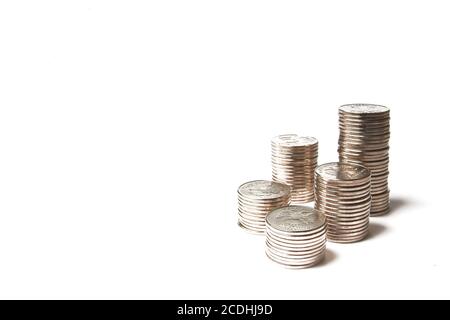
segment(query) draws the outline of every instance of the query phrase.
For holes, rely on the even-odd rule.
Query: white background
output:
[[[225,1],[2,1],[0,5],[0,298],[267,298],[450,298],[448,150],[450,54],[449,37],[450,25],[448,1]],[[270,179],[270,137],[283,133],[309,134],[320,139],[320,163],[337,160],[338,105],[356,102],[380,103],[391,107],[391,175],[392,213],[382,218],[372,218],[371,237],[361,243],[346,245],[329,243],[328,259],[319,267],[292,272],[270,262],[264,254],[264,238],[247,234],[237,227],[237,186],[251,179]]]

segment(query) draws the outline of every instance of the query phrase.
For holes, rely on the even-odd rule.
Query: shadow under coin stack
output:
[[[289,205],[290,201],[290,187],[280,183],[262,180],[257,180],[255,181],[248,182],[238,187],[238,225],[248,232],[259,234],[264,234],[266,217],[268,213],[277,208]]]
[[[388,186],[389,162],[390,115],[389,109],[385,106],[366,104],[352,104],[341,106],[339,110],[339,126],[340,130],[339,143],[339,162],[355,163],[363,165],[371,171],[372,190],[371,188],[372,199],[371,216],[383,215],[389,211],[389,190]]]
[[[277,209],[268,214],[266,220],[266,255],[272,260],[288,268],[299,269],[310,267],[318,263],[324,258],[326,249],[326,221],[325,216],[313,208],[302,206],[290,206]]]
[[[330,163],[317,166],[315,180],[315,208],[324,214],[327,220],[327,237],[331,242],[346,243],[357,242],[366,237],[368,233],[371,199],[370,171],[365,167],[358,165],[343,163]]]
[[[295,134],[287,134],[274,137],[271,144],[272,148],[272,180],[278,182],[283,183],[292,187],[291,196],[291,204],[300,204],[314,201],[314,171],[317,165],[318,151],[318,140],[312,137],[301,137]]]

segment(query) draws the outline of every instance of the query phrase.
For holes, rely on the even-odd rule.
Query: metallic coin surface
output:
[[[266,217],[268,213],[277,208],[289,205],[290,201],[290,193],[291,187],[277,182],[262,180],[256,180],[242,184],[238,189],[238,225],[253,234],[265,234]]]
[[[318,211],[312,208],[303,206],[288,206],[276,209],[267,215],[266,220],[266,229],[265,233],[266,237],[266,254],[271,260],[288,268],[292,268],[296,269],[301,268],[311,267],[322,261],[326,248],[326,219],[324,215]]]
[[[327,237],[330,241],[348,243],[355,241],[360,241],[368,230],[371,204],[372,197],[371,192],[371,174],[369,169],[360,165],[348,163],[328,163],[317,167],[316,171],[315,188],[315,208],[326,216],[327,224]]]
[[[317,166],[318,152],[318,140],[313,137],[302,137],[295,134],[285,134],[274,137],[271,142],[272,172],[272,181],[283,183],[292,187],[291,192],[291,204],[299,204],[314,201],[314,171]]]
[[[248,182],[240,186],[238,190],[239,194],[245,197],[255,199],[271,199],[283,197],[287,196],[290,192],[290,188],[283,184],[275,182],[263,180],[256,180],[254,181]]]
[[[371,173],[371,181],[372,207],[371,212],[373,216],[382,214],[388,212],[389,204],[388,182],[389,168],[390,115],[390,109],[384,106],[371,104],[352,104],[339,107],[339,131],[340,129],[338,144],[339,161],[347,163],[359,164],[368,168]],[[384,197],[375,195],[383,193]]]
[[[303,137],[299,136],[296,134],[283,134],[285,135],[280,135],[273,138],[272,141],[274,144],[287,147],[296,147],[300,146],[301,147],[314,145],[318,143],[317,139],[313,137]]]
[[[268,214],[266,218],[266,222],[272,227],[278,230],[286,232],[295,232],[308,231],[316,229],[324,225],[325,223],[325,217],[316,210],[312,208],[303,206],[290,206],[277,209]]]
[[[348,113],[361,115],[359,114],[372,114],[389,113],[389,108],[385,107],[385,106],[373,104],[348,104],[340,107],[339,110]]]
[[[362,166],[343,163],[338,163],[334,162],[321,165],[316,168],[316,172],[323,180],[328,181],[333,181],[342,182],[358,180],[369,179],[370,177],[370,171],[366,168]]]

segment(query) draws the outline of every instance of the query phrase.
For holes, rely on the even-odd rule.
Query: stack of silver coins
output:
[[[372,196],[371,216],[383,215],[389,211],[389,189],[388,185],[389,165],[390,112],[388,108],[380,105],[362,104],[343,105],[339,109],[339,126],[340,130],[339,143],[339,161],[364,165],[371,171],[372,188],[371,192]]]
[[[368,232],[371,203],[371,184],[370,171],[365,167],[358,165],[343,163],[329,163],[318,166],[315,172],[315,208],[324,214],[327,220],[327,239],[333,242],[346,243],[356,242],[363,239],[367,236]]]
[[[326,221],[325,216],[316,210],[305,206],[290,206],[277,209],[268,214],[266,220],[266,254],[272,260],[288,268],[297,269],[306,268],[314,265],[320,262],[325,255],[326,245]]]
[[[277,208],[289,205],[290,201],[290,192],[291,188],[287,185],[275,182],[263,180],[258,180],[245,183],[238,188],[238,225],[242,228],[251,233],[264,234],[266,217],[268,213]]]
[[[271,143],[272,149],[272,177],[273,181],[283,183],[292,187],[291,198],[291,204],[297,204],[312,202],[314,199],[314,171],[317,165],[318,151],[318,140],[312,137],[301,137],[295,134],[285,134],[273,138]]]

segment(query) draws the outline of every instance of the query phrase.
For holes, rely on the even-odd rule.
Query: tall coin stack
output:
[[[288,268],[298,269],[313,266],[322,260],[325,254],[326,246],[326,223],[325,216],[319,212],[311,208],[303,206],[290,206],[277,209],[268,214],[266,220],[266,254],[272,260]]]
[[[238,225],[251,233],[260,234],[264,234],[266,217],[268,213],[277,208],[289,205],[290,201],[290,187],[280,183],[262,180],[258,180],[245,183],[238,188]]]
[[[330,241],[342,243],[347,243],[359,241],[366,237],[368,233],[371,199],[370,171],[365,167],[358,165],[342,163],[329,163],[318,166],[315,172],[315,208],[324,214],[327,220],[327,237]]]
[[[295,134],[285,134],[273,138],[271,143],[272,149],[272,179],[274,181],[286,184],[292,187],[291,200],[291,204],[298,204],[310,202],[314,200],[314,171],[317,165],[318,151],[318,140],[312,137],[301,137]]]
[[[338,152],[340,162],[354,163],[363,165],[371,171],[372,188],[371,192],[372,196],[371,216],[383,215],[389,211],[389,190],[388,186],[389,164],[390,113],[388,108],[380,105],[362,104],[351,104],[339,107],[339,125],[340,131]]]

